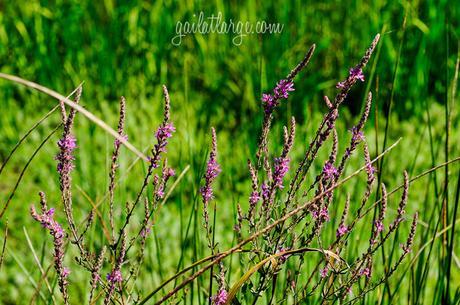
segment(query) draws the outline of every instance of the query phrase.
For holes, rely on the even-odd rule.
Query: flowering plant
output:
[[[359,120],[351,130],[351,136],[343,154],[339,154],[339,141],[336,123],[339,117],[339,110],[350,90],[356,83],[365,81],[364,70],[379,40],[378,34],[358,64],[350,69],[347,77],[335,86],[339,90],[334,100],[324,97],[328,110],[299,163],[290,155],[295,141],[296,120],[292,117],[289,127],[284,127],[283,150],[272,152],[268,143],[274,113],[280,104],[287,101],[294,92],[294,79],[308,64],[315,50],[315,44],[310,48],[301,62],[284,78],[277,82],[271,93],[262,94],[263,121],[256,155],[247,161],[251,188],[247,193],[247,202],[238,205],[236,221],[233,229],[238,242],[228,250],[221,249],[216,239],[214,225],[210,220],[211,212],[215,218],[219,195],[225,191],[215,187],[222,169],[218,157],[218,132],[212,127],[211,149],[199,192],[202,200],[203,227],[210,255],[177,273],[151,292],[143,295],[135,289],[135,281],[141,271],[147,240],[152,231],[153,216],[167,197],[168,183],[175,175],[175,170],[168,165],[167,154],[168,143],[176,130],[170,118],[170,100],[167,88],[163,86],[165,106],[163,120],[154,135],[156,141],[147,160],[147,170],[137,196],[128,204],[121,225],[115,221],[115,191],[120,148],[127,138],[125,132],[126,100],[121,98],[119,123],[109,172],[109,211],[110,233],[105,246],[89,247],[84,236],[93,223],[94,211],[88,216],[82,229],[75,224],[72,206],[72,192],[71,173],[74,168],[76,140],[71,132],[76,112],[74,108],[67,111],[62,103],[63,136],[58,142],[59,152],[57,156],[63,207],[68,228],[64,229],[54,218],[55,210],[47,207],[45,196],[41,193],[42,214],[31,208],[32,217],[51,233],[54,243],[54,265],[59,279],[58,283],[65,304],[69,304],[69,269],[64,267],[65,237],[78,248],[79,256],[76,262],[89,273],[91,291],[89,301],[93,305],[100,297],[103,303],[144,304],[153,299],[159,304],[179,295],[187,285],[209,272],[209,288],[203,293],[210,304],[254,304],[265,294],[273,300],[275,287],[282,287],[284,296],[292,299],[295,304],[310,299],[326,302],[354,302],[386,281],[393,273],[410,251],[416,230],[417,214],[413,217],[409,234],[402,246],[402,251],[396,263],[386,267],[383,275],[374,272],[378,252],[396,234],[404,219],[409,187],[409,176],[404,172],[403,190],[395,218],[390,218],[386,213],[390,198],[384,184],[376,185],[374,164],[382,155],[371,159],[367,142],[363,131],[371,109],[372,93],[368,93],[365,108]],[[359,202],[351,202],[349,195],[345,201],[337,194],[340,186],[361,172],[366,172],[365,190]],[[370,234],[365,247],[358,252],[349,250],[354,246],[357,225],[374,210],[374,216],[370,228]],[[363,153],[363,166],[350,176],[344,178],[345,166],[353,154],[357,154],[361,145]],[[232,255],[237,255],[243,275],[233,284],[228,281],[228,259]],[[133,232],[131,223],[142,201],[145,205],[142,220]],[[381,189],[381,197],[370,205],[371,194]],[[81,93],[80,86],[73,103],[79,104]],[[327,157],[323,159],[320,152],[330,146]],[[165,286],[174,281],[174,287],[168,292],[164,291]],[[177,284],[180,277],[191,271],[190,275]],[[314,163],[322,163],[319,171],[315,172]],[[146,196],[147,189],[153,189],[152,196]],[[102,276],[103,268],[110,271]],[[331,230],[333,238],[326,238]],[[282,280],[287,284],[277,285]]]

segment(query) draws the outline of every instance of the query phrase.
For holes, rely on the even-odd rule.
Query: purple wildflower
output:
[[[352,141],[358,143],[364,140],[365,139],[364,134],[364,133],[355,126],[353,126],[351,130],[352,136]]]
[[[319,210],[314,210],[312,213],[313,218],[318,219],[316,218],[320,218],[326,221],[330,221],[328,220],[330,219],[327,207],[324,207]]]
[[[164,194],[164,189],[163,185],[160,185],[155,194],[158,198],[162,199],[164,197],[165,193]]]
[[[292,81],[288,81],[284,79],[278,82],[274,90],[275,95],[275,99],[282,98],[287,99],[289,95],[289,92],[294,91],[295,91],[293,82]]]
[[[115,269],[110,273],[107,274],[107,281],[111,282],[112,283],[118,283],[122,282],[123,278],[122,277],[121,271],[119,269]]]
[[[274,165],[274,169],[273,180],[274,186],[279,188],[280,189],[284,188],[283,187],[283,179],[289,169],[289,165],[290,159],[286,157],[282,157],[278,158],[275,158]]]
[[[272,95],[268,94],[263,94],[262,97],[262,102],[266,113],[270,113],[272,112],[273,108],[277,106],[277,102]]]
[[[262,192],[262,198],[265,200],[263,201],[268,200],[269,196],[269,191],[270,193],[269,189],[268,184],[267,185],[264,181],[264,184],[263,182],[261,186]]]
[[[328,161],[324,166],[323,169],[323,173],[325,177],[325,179],[329,180],[333,180],[338,173],[337,169],[334,167],[332,163]]]
[[[60,290],[63,295],[65,304],[68,304],[68,295],[66,286],[68,285],[67,278],[70,272],[69,270],[63,266],[64,256],[63,242],[64,236],[64,232],[61,226],[53,217],[55,212],[54,208],[47,209],[45,196],[43,192],[40,192],[41,204],[41,210],[42,214],[38,214],[34,206],[30,208],[31,215],[36,221],[40,222],[43,227],[48,230],[50,234],[53,238],[54,254],[54,266],[56,271],[58,275],[58,282]]]
[[[221,171],[220,165],[217,162],[214,158],[210,158],[207,164],[207,170],[205,176],[206,184],[205,186],[201,188],[201,193],[203,197],[203,200],[207,202],[214,198],[213,191],[210,184],[218,175]]]
[[[114,142],[114,144],[115,148],[119,147],[122,143],[119,139],[115,139]],[[127,141],[128,139],[128,135],[121,134],[120,136],[125,140]]]
[[[76,147],[76,140],[74,136],[70,134],[67,134],[61,139],[56,143],[60,149],[60,153],[59,151],[58,155],[54,158],[59,161],[57,166],[57,170],[61,175],[65,175],[70,173],[74,168],[73,162],[75,159],[73,152]]]
[[[361,269],[359,273],[360,276],[367,276],[365,277],[370,278],[371,275],[371,271],[369,267],[364,267],[366,268]]]
[[[172,133],[176,131],[175,127],[174,127],[172,122],[167,122],[169,123],[164,122],[158,129],[155,134],[157,141],[152,151],[153,153],[153,157],[149,158],[149,160],[154,168],[156,168],[159,166],[160,156],[161,152],[166,152],[166,147],[168,143],[168,139],[172,137]]]
[[[251,205],[255,205],[261,198],[259,192],[257,191],[253,191],[250,196],[249,198],[249,202]]]
[[[327,266],[326,266],[322,269],[320,269],[320,274],[321,278],[325,278],[328,274],[329,270]]]
[[[356,68],[351,68],[349,72],[350,77],[361,81],[364,82],[364,75],[361,68],[355,67]]]
[[[31,214],[34,219],[39,222],[40,222],[43,227],[49,230],[51,235],[54,237],[55,241],[62,242],[61,238],[62,239],[64,235],[63,230],[61,226],[58,222],[54,220],[53,215],[54,217],[54,208],[52,208],[48,210],[46,208],[42,209],[42,213],[41,215],[37,214],[37,213],[34,206],[32,206],[31,209]]]
[[[271,114],[273,110],[276,106],[278,106],[280,98],[281,99],[287,99],[289,95],[289,92],[294,91],[294,85],[292,81],[287,81],[289,80],[281,79],[277,84],[273,91],[273,95],[271,94],[265,94],[265,92],[262,96],[262,102],[264,109],[267,114]]]
[[[359,80],[363,82],[365,81],[364,75],[361,68],[357,67],[353,68],[352,67],[349,71],[349,77],[345,80],[336,84],[336,88],[339,89],[349,89],[355,80]]]
[[[148,227],[146,227],[142,229],[140,233],[141,237],[145,238],[146,237],[151,233],[151,229]]]
[[[174,169],[170,168],[168,168],[166,174],[168,177],[168,178],[171,177],[175,176],[175,174],[176,174]]]
[[[375,224],[376,232],[378,233],[382,232],[384,230],[384,226],[382,222],[383,221],[378,220],[374,222],[376,223]]]
[[[338,228],[336,234],[337,237],[340,237],[346,234],[349,230],[347,226],[343,224],[341,224]]]
[[[214,305],[222,305],[226,303],[228,296],[228,294],[226,290],[222,288],[222,289],[219,290],[216,295],[212,296],[211,299]]]
[[[366,170],[368,177],[369,180],[372,181],[373,181],[375,177],[374,176],[376,169],[373,167],[371,162],[367,162],[366,165]]]
[[[155,138],[156,137],[158,141],[164,140],[169,138],[172,137],[172,133],[176,131],[175,126],[174,128],[173,123],[169,122],[171,123],[168,123],[159,127],[155,134]]]
[[[65,278],[67,278],[71,271],[66,267],[64,267],[63,270],[62,276]]]
[[[216,129],[212,128],[212,148],[208,162],[206,172],[204,176],[205,180],[205,185],[200,189],[201,195],[202,193],[203,200],[206,204],[215,197],[213,195],[213,190],[211,186],[212,183],[221,171],[221,168],[216,159],[217,155],[217,142],[216,137],[215,130]]]

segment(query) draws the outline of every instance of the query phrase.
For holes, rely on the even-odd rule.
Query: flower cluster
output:
[[[359,275],[362,276],[367,276],[365,277],[370,278],[371,274],[371,271],[369,267],[367,267],[363,268],[361,271],[360,269]]]
[[[251,205],[255,205],[261,198],[261,197],[258,191],[253,191],[250,196],[249,198],[249,202]]]
[[[360,129],[355,126],[353,126],[351,130],[352,136],[352,141],[358,143],[364,140],[365,139],[364,134]]]
[[[210,159],[207,164],[207,170],[205,176],[206,181],[209,181],[208,185],[205,186],[201,188],[201,193],[205,201],[208,202],[214,198],[213,191],[213,190],[210,184],[218,175],[221,171],[220,165],[218,164],[216,160],[212,159]]]
[[[362,81],[360,82],[365,82],[364,75],[361,68],[357,67],[354,68],[351,68],[349,72],[350,77],[351,77],[355,79]]]
[[[264,201],[268,200],[270,192],[269,187],[267,183],[262,183],[261,187],[262,191],[262,197],[264,200]]]
[[[320,274],[321,278],[324,278],[328,275],[329,271],[329,270],[327,266],[321,269],[320,270]]]
[[[160,142],[160,141],[164,141],[171,137],[172,137],[172,133],[176,131],[175,127],[174,126],[172,122],[168,123],[159,127],[155,134],[156,139]]]
[[[289,92],[294,91],[296,91],[295,90],[293,86],[293,82],[292,81],[288,81],[283,79],[279,81],[274,90],[275,95],[273,96],[278,99],[281,98],[287,99],[289,95]]]
[[[55,209],[53,208],[47,209],[46,201],[44,193],[40,192],[41,202],[41,214],[38,213],[33,205],[31,206],[30,211],[31,215],[36,221],[40,222],[43,227],[48,230],[50,234],[53,238],[54,254],[54,266],[56,271],[58,275],[58,284],[65,301],[65,304],[68,304],[68,296],[66,287],[68,284],[67,278],[70,273],[69,269],[63,266],[64,255],[64,251],[63,246],[64,242],[63,240],[65,235],[62,227],[54,218]]]
[[[383,231],[384,230],[384,226],[382,221],[380,220],[376,220],[374,224],[375,226],[376,232],[379,233]]]
[[[75,159],[73,152],[76,147],[76,140],[74,136],[70,134],[66,134],[63,138],[58,141],[57,144],[60,149],[60,151],[55,158],[58,161],[57,170],[61,175],[65,175],[70,173],[74,168],[73,162]]]
[[[349,232],[349,230],[347,226],[343,224],[340,224],[340,225],[337,230],[336,235],[338,237],[340,237],[344,235]]]
[[[159,166],[160,155],[162,152],[166,152],[166,147],[168,143],[168,139],[172,137],[172,133],[176,131],[175,127],[174,127],[173,123],[169,122],[165,123],[163,123],[158,129],[155,134],[155,136],[157,140],[157,144],[155,144],[153,151],[153,157],[150,158],[150,161],[153,167],[156,168]]]
[[[203,201],[206,203],[213,199],[213,190],[211,186],[212,183],[221,171],[220,165],[218,164],[216,159],[217,157],[217,141],[214,127],[212,129],[212,148],[208,162],[206,172],[204,176],[205,180],[205,185],[200,189],[201,195],[202,193]]]
[[[222,305],[226,303],[227,302],[228,294],[226,290],[222,288],[217,293],[217,294],[211,297],[212,303],[215,305]]]
[[[289,169],[289,165],[290,159],[286,157],[278,157],[280,158],[275,158],[274,162],[274,166],[273,181],[274,187],[278,187],[280,189],[284,188],[283,187],[283,179]]]
[[[273,94],[263,94],[262,97],[262,101],[264,109],[266,114],[271,114],[273,110],[276,106],[278,106],[280,98],[281,99],[287,99],[289,95],[289,92],[294,91],[294,85],[292,81],[283,79],[279,81],[273,91]]]
[[[169,179],[170,178],[176,175],[174,169],[167,167],[166,166],[163,170],[162,176],[161,183],[159,183],[158,187],[155,193],[156,197],[160,199],[164,198],[165,195],[164,191],[167,183]],[[159,179],[157,175],[155,177],[157,180],[158,181]]]
[[[107,274],[107,281],[111,282],[112,283],[119,283],[123,281],[122,275],[120,270],[118,269],[117,269]]]
[[[323,207],[323,208],[315,210],[312,213],[313,218],[317,219],[321,219],[325,221],[329,221],[330,217],[329,216],[328,208],[327,207]]]
[[[57,239],[61,239],[64,235],[63,230],[59,223],[57,223],[54,219],[54,217],[55,209],[53,208],[48,209],[44,208],[41,215],[39,215],[36,211],[34,206],[32,206],[31,209],[31,214],[34,219],[39,222],[40,222],[43,227],[49,230],[51,235],[55,238]]]
[[[326,180],[333,180],[338,173],[337,169],[336,169],[332,163],[328,161],[324,166],[323,169],[323,173]]]
[[[345,88],[351,83],[357,80],[359,80],[362,82],[366,81],[365,80],[364,75],[362,71],[362,68],[358,67],[354,67],[349,70],[349,76],[345,81],[337,83],[336,88],[340,89],[344,89]]]

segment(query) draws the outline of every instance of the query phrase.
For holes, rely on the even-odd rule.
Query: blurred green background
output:
[[[218,182],[217,201],[221,207],[219,234],[222,245],[230,245],[233,237],[232,231],[236,202],[245,202],[249,193],[246,160],[255,153],[262,117],[260,96],[288,73],[314,42],[317,47],[311,63],[295,81],[296,90],[287,103],[283,103],[276,114],[272,141],[274,148],[279,148],[282,128],[293,114],[300,125],[293,160],[299,160],[326,107],[321,100],[325,94],[332,98],[336,93],[335,84],[347,75],[349,68],[355,65],[377,33],[383,34],[378,49],[365,72],[366,82],[358,84],[350,93],[340,114],[339,135],[345,137],[361,111],[365,92],[372,89],[375,99],[366,133],[373,157],[381,151],[386,134],[388,144],[403,136],[402,143],[386,158],[382,173],[383,181],[394,188],[402,182],[402,170],[407,169],[412,176],[460,154],[456,67],[459,49],[459,6],[453,1],[288,1],[281,3],[262,1],[0,1],[0,71],[36,82],[66,95],[84,80],[82,105],[112,126],[116,127],[119,96],[127,98],[127,135],[136,147],[145,150],[153,143],[153,133],[162,118],[161,83],[169,87],[172,105],[172,119],[178,130],[169,146],[169,163],[179,172],[189,165],[190,169],[174,193],[158,224],[157,237],[152,245],[147,269],[157,271],[160,253],[172,253],[169,260],[162,260],[159,274],[151,275],[143,288],[148,291],[174,270],[183,250],[186,264],[206,254],[203,249],[193,249],[190,235],[197,239],[198,230],[185,235],[190,213],[192,213],[209,144],[210,126],[216,126],[219,144],[219,159],[224,171]],[[28,212],[29,204],[38,202],[36,194],[40,189],[47,193],[50,203],[59,200],[55,155],[59,131],[37,153],[22,179],[5,215],[0,221],[2,232],[8,217],[10,230],[5,261],[0,272],[0,304],[28,303],[33,298],[40,303],[42,299],[32,296],[41,274],[35,269],[24,231],[28,232],[44,266],[50,264],[44,242],[47,238],[37,224],[32,224]],[[86,215],[91,208],[90,201],[99,202],[107,190],[109,162],[112,149],[112,138],[82,116],[78,116],[75,129],[78,145],[74,183],[75,211],[78,218]],[[0,79],[0,162],[4,160],[21,136],[57,103],[54,99]],[[409,202],[409,214],[419,209],[421,222],[425,229],[417,238],[417,250],[443,229],[436,226],[443,202],[447,202],[449,218],[446,225],[452,223],[459,166],[455,163],[449,167],[449,173],[438,172],[414,183]],[[407,283],[394,297],[412,304],[436,304],[446,287],[444,242],[437,238],[414,261],[409,272],[397,275]],[[280,34],[247,35],[240,46],[233,45],[233,34],[187,35],[179,47],[172,44],[177,22],[193,22],[201,11],[207,16],[221,12],[224,20],[279,23],[285,26]],[[31,134],[14,155],[0,176],[0,208],[7,201],[23,168],[42,141],[59,122],[59,114],[55,113]],[[139,162],[131,168],[136,156],[124,149],[121,164],[122,181],[117,192],[121,212],[124,201],[132,198],[140,185],[145,167]],[[459,243],[454,248],[452,292],[459,288]],[[75,296],[85,296],[88,282],[78,273],[73,275]],[[362,160],[354,157],[348,170],[357,169]],[[357,193],[363,187],[357,183],[350,188]],[[450,139],[446,145],[447,129]]]

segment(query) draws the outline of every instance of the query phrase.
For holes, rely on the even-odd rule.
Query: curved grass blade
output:
[[[268,257],[261,261],[251,268],[233,285],[228,294],[227,300],[225,304],[228,305],[232,304],[232,300],[235,298],[236,294],[245,282],[249,280],[250,277],[268,262],[270,261],[276,264],[276,260],[274,259],[284,256],[290,255],[307,252],[319,252],[325,255],[326,259],[329,256],[341,261],[345,261],[334,253],[330,251],[321,249],[313,248],[302,248],[300,249],[292,250],[276,253]]]
[[[83,115],[106,131],[108,133],[118,140],[130,150],[145,161],[148,161],[148,158],[141,152],[124,138],[125,137],[119,135],[118,133],[102,120],[97,117],[93,114],[78,104],[75,103],[69,99],[54,91],[46,87],[40,85],[36,83],[23,79],[19,77],[3,73],[0,73],[0,78],[1,78],[15,82],[44,93],[58,100],[63,102]]]
[[[23,169],[20,174],[18,179],[4,206],[1,212],[0,213],[0,219],[2,218],[11,201],[14,196],[17,189],[23,177],[25,172],[32,161],[44,145],[52,136],[62,125],[62,123],[52,130],[50,134],[41,142],[39,146],[34,152],[25,165]]]

